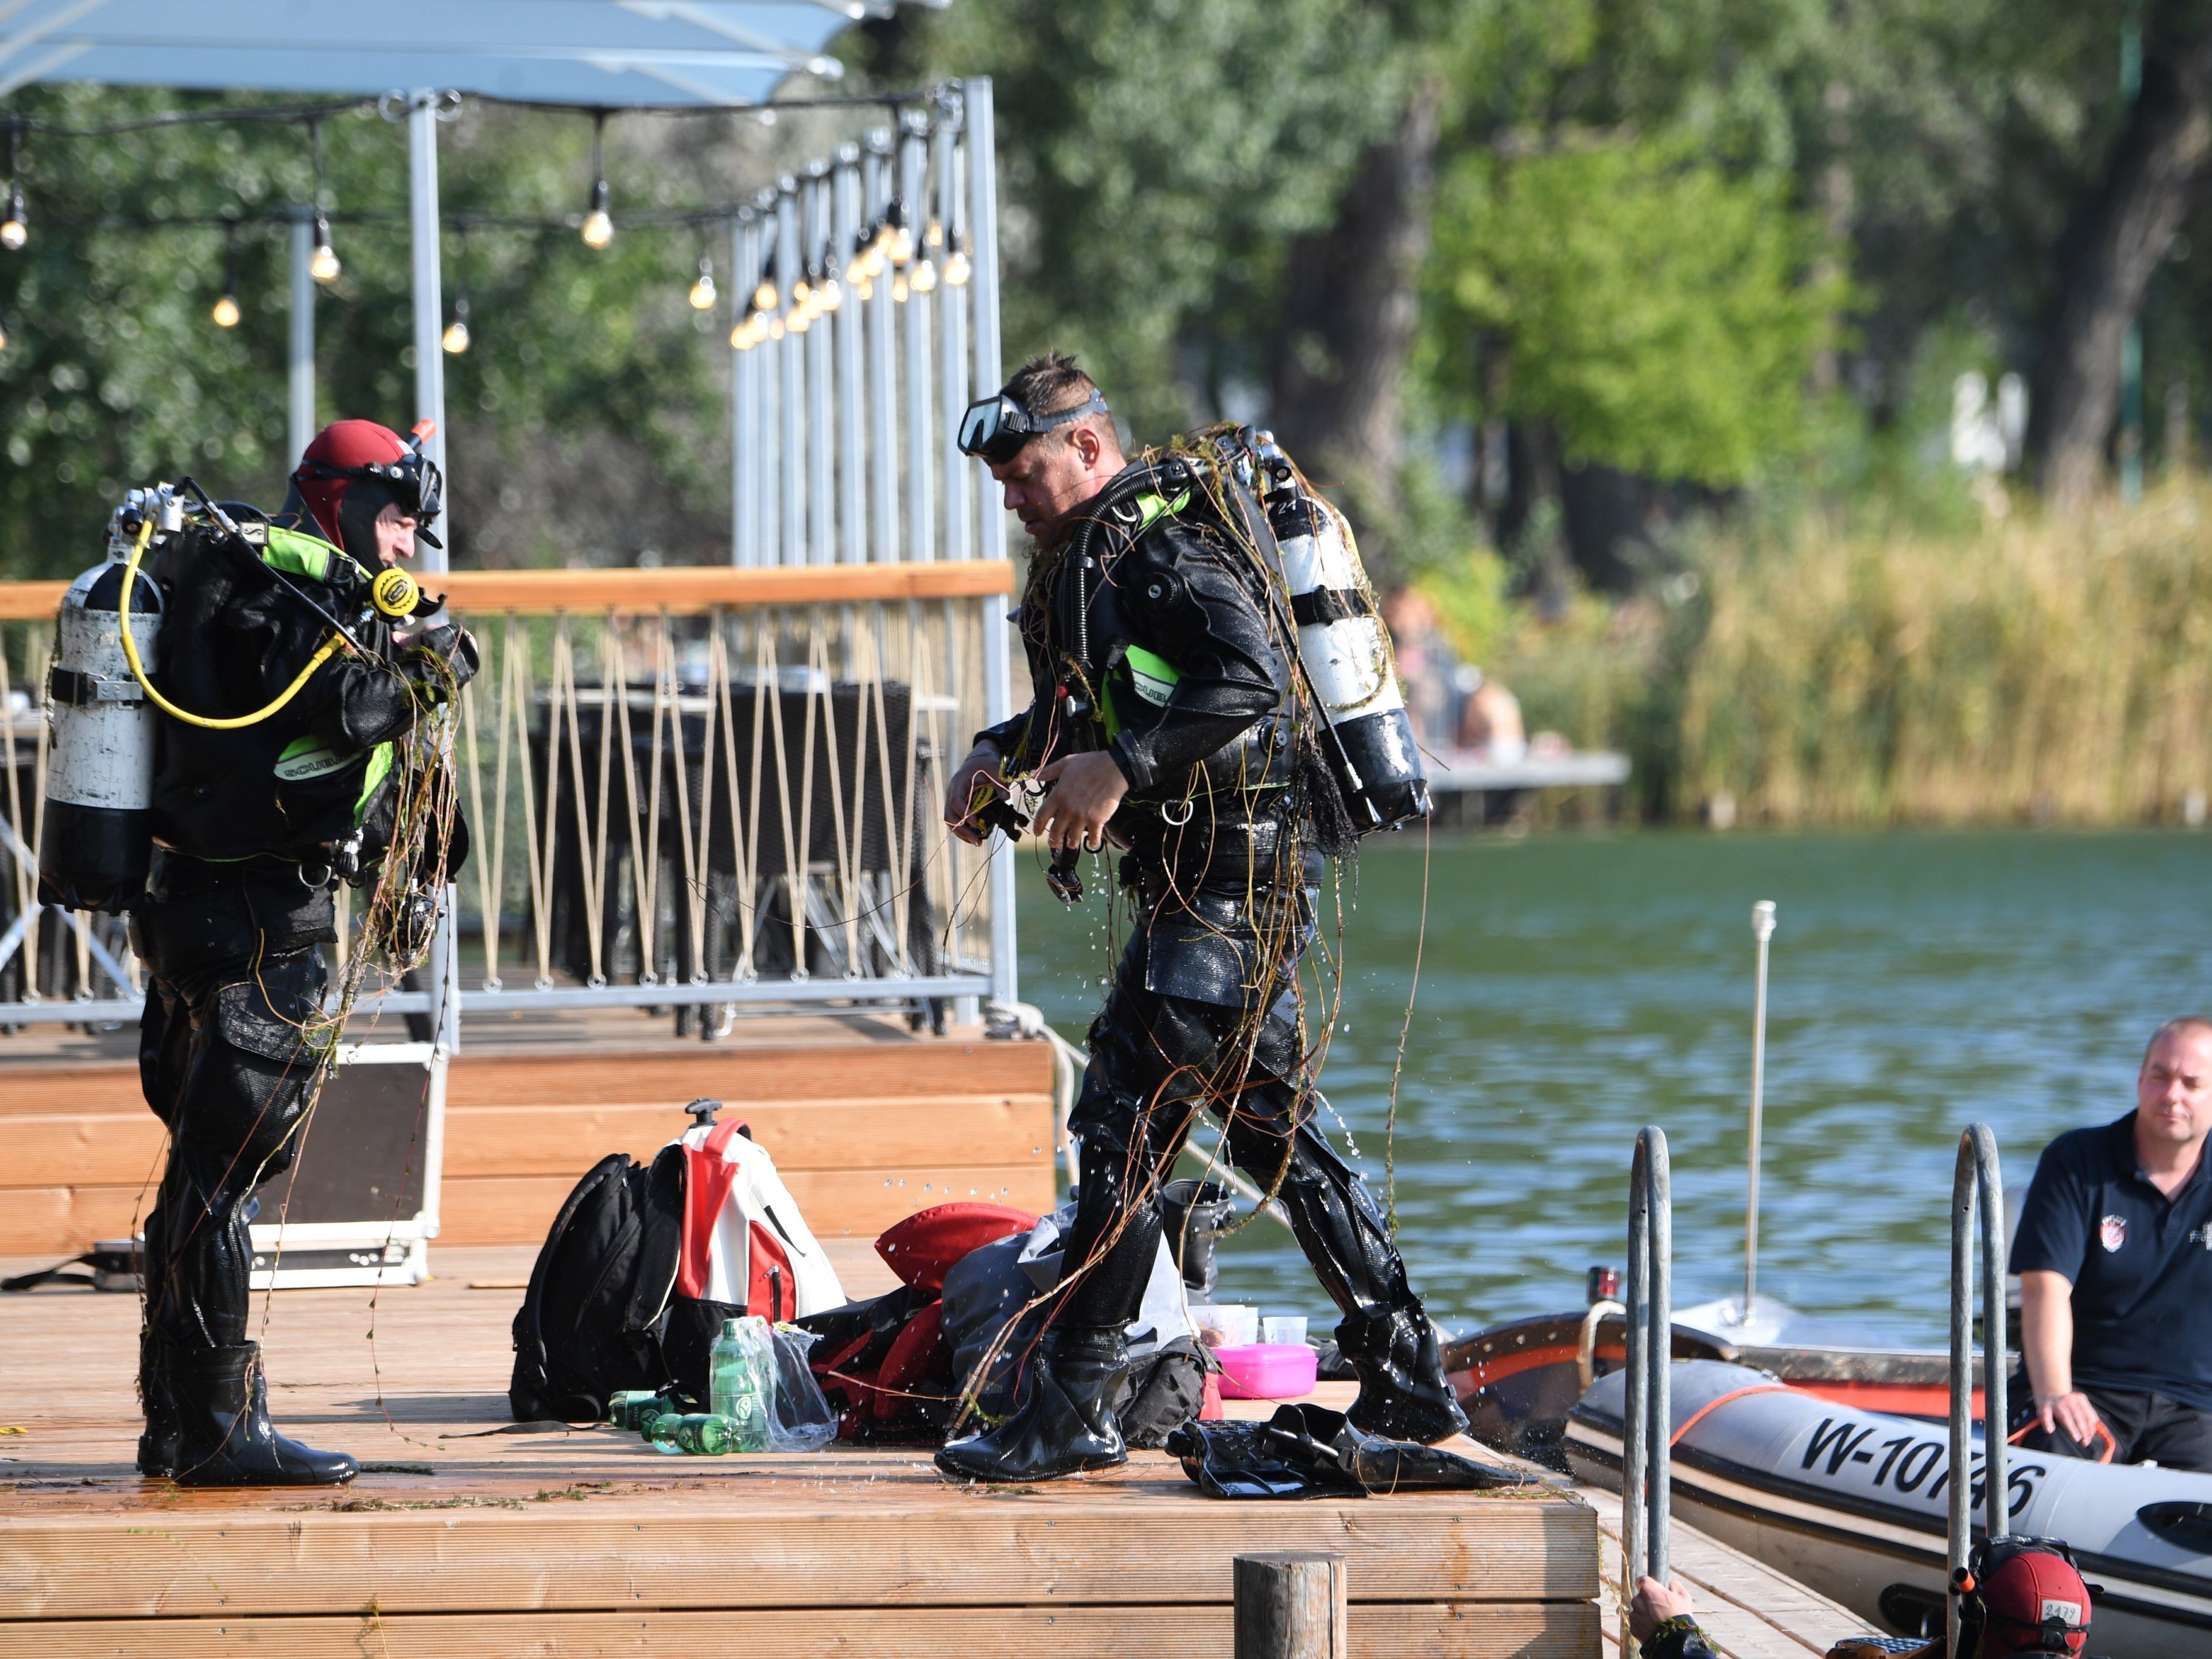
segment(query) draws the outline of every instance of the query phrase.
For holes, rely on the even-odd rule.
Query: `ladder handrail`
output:
[[[1949,1456],[1948,1559],[1951,1592],[1947,1598],[1948,1651],[1956,1652],[1960,1638],[1958,1589],[1972,1544],[1972,1419],[1973,1224],[1979,1210],[1984,1362],[1984,1505],[1986,1534],[1993,1540],[2008,1532],[2007,1361],[2003,1195],[1996,1137],[1989,1126],[1977,1122],[1961,1133],[1954,1170],[1951,1220]]]
[[[1671,1200],[1668,1154],[1664,1132],[1651,1125],[1637,1137],[1631,1178],[1622,1486],[1624,1562],[1626,1576],[1622,1599],[1624,1609],[1643,1575],[1667,1583],[1671,1478]]]

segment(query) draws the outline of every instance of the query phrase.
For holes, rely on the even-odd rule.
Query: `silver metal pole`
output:
[[[2008,1532],[2007,1358],[2002,1190],[1996,1139],[1987,1125],[1976,1123],[1961,1133],[1954,1169],[1951,1238],[1951,1302],[1948,1561],[1952,1594],[1947,1596],[1947,1651],[1956,1651],[1960,1637],[1957,1588],[1972,1552],[1972,1436],[1973,1224],[1978,1207],[1981,1220],[1984,1333],[1984,1464],[1982,1472],[1986,1535],[1993,1540]]]
[[[872,490],[872,556],[878,562],[895,562],[903,556],[898,533],[896,428],[896,368],[890,274],[887,267],[875,280],[873,296],[866,302],[867,390],[870,434],[869,460]],[[890,183],[891,142],[888,131],[871,132],[864,167],[868,222],[873,224],[884,210],[893,192]]]
[[[739,350],[732,346],[732,511],[731,563],[740,568],[753,563],[750,523],[754,507],[749,467],[757,441],[753,427],[751,349]],[[750,268],[750,248],[752,234],[749,222],[742,216],[731,228],[729,261],[732,329],[744,319],[757,276]]]
[[[837,560],[835,465],[836,460],[832,388],[834,315],[825,313],[817,319],[805,338],[806,386],[804,422],[807,438],[808,507],[807,561],[812,563],[828,563]],[[832,240],[830,169],[826,163],[814,163],[802,188],[801,210],[803,246],[809,259]]]
[[[1623,1608],[1643,1575],[1667,1583],[1671,1478],[1671,1193],[1668,1148],[1663,1131],[1653,1125],[1638,1137],[1632,1169],[1622,1472],[1624,1566]]]
[[[935,559],[934,477],[938,464],[933,441],[933,415],[930,392],[932,295],[911,291],[903,308],[903,355],[906,435],[907,557],[925,562]],[[919,118],[909,118],[898,154],[899,188],[917,247],[916,260],[902,273],[909,276],[920,257],[920,245],[927,210],[927,143]]]
[[[988,76],[965,81],[963,94],[968,141],[973,340],[971,386],[987,392],[1002,386],[993,86]],[[1007,1006],[1018,1000],[1015,858],[1012,846],[996,836],[990,856],[990,969],[993,1000]],[[1009,717],[1012,712],[1009,671],[1011,627],[998,617],[995,600],[983,600],[983,690],[986,722],[994,725]],[[1006,556],[1005,514],[990,486],[981,483],[977,550],[984,559],[1002,560]]]
[[[289,268],[289,324],[288,367],[288,471],[295,465],[319,429],[316,421],[315,325],[315,285],[310,270],[314,242],[313,208],[302,205],[290,210]]]
[[[949,119],[937,125],[933,142],[935,185],[932,216],[943,230],[942,246],[924,251],[933,257],[939,273],[938,390],[941,437],[939,444],[943,501],[943,556],[951,560],[968,561],[973,553],[970,491],[973,463],[960,453],[954,440],[969,400],[967,307],[969,289],[945,283],[941,274],[953,252],[961,210],[963,151],[957,131]]]
[[[1753,903],[1752,918],[1756,957],[1748,1148],[1747,1194],[1746,1209],[1745,1282],[1741,1323],[1747,1324],[1754,1316],[1763,1123],[1763,1093],[1769,954],[1769,945],[1775,926],[1776,907],[1772,901],[1762,900]]]
[[[437,150],[438,93],[422,88],[410,97],[410,191],[417,421],[431,423],[422,447],[425,455],[449,477],[441,337],[443,322]],[[458,886],[449,883],[445,891],[442,919],[434,935],[429,966],[433,990],[432,1029],[434,1044],[441,1054],[459,1050],[460,1001],[458,985]],[[419,567],[425,574],[443,573],[449,566],[445,549],[418,544]],[[441,538],[450,547],[453,533],[450,514],[440,526]]]
[[[834,320],[837,388],[837,452],[839,499],[839,557],[845,562],[864,562],[867,556],[863,386],[862,303],[848,284]],[[859,146],[848,143],[839,147],[834,176],[830,257],[830,274],[842,283],[845,268],[852,263],[861,219],[861,187]]]
[[[775,544],[777,562],[792,567],[805,562],[805,336],[788,331],[781,343],[779,427],[781,443],[780,535]],[[797,182],[787,175],[780,181],[776,210],[777,275],[787,303],[801,274]]]

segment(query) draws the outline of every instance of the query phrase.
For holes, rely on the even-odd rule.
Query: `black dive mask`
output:
[[[396,460],[343,468],[317,460],[303,461],[293,480],[342,478],[354,481],[341,499],[340,515],[349,552],[373,561],[375,553],[373,529],[364,550],[352,545],[356,499],[369,506],[369,524],[387,500],[416,521],[416,536],[433,547],[442,548],[443,543],[430,529],[442,508],[442,475],[438,465],[410,443]],[[364,483],[381,486],[381,489],[363,489]]]
[[[963,417],[957,441],[963,453],[995,465],[1010,460],[1030,439],[1095,414],[1109,412],[1103,393],[1095,389],[1081,404],[1042,416],[1033,416],[1003,392],[969,404]]]

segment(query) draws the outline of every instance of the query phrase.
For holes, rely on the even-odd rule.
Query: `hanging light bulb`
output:
[[[9,189],[4,220],[0,218],[0,246],[10,252],[20,251],[27,241],[27,218],[20,177],[20,141],[22,130],[19,124],[9,128]]]
[[[890,234],[884,242],[884,249],[891,264],[902,267],[914,260],[916,246],[915,239],[908,223],[903,202],[894,199],[886,217]]]
[[[964,286],[969,279],[971,272],[970,260],[963,240],[955,246],[946,258],[943,275],[945,283],[950,287],[957,288]]]
[[[927,224],[923,239],[925,245],[933,249],[941,247],[945,241],[945,230],[942,222],[933,217]]]
[[[763,313],[773,311],[777,307],[780,299],[779,290],[774,281],[764,276],[752,294],[752,305],[756,312]]]
[[[689,303],[696,311],[710,311],[715,305],[717,295],[710,257],[702,252],[699,263],[697,276],[688,295]]]
[[[441,348],[447,355],[459,356],[465,353],[470,347],[471,337],[468,323],[469,306],[465,295],[460,295],[454,299],[450,319],[442,333],[441,340]]]
[[[902,272],[893,276],[890,292],[894,303],[905,304],[909,298],[910,286],[907,277]]]
[[[235,327],[240,320],[241,312],[236,298],[234,279],[227,280],[225,289],[213,306],[211,312],[212,319],[217,326],[227,330]]]
[[[924,256],[915,267],[911,275],[910,286],[913,292],[920,294],[928,294],[937,287],[938,274],[933,263],[929,258]]]
[[[603,136],[605,116],[604,112],[595,112],[592,149],[593,182],[591,190],[588,210],[579,228],[582,241],[594,251],[603,249],[611,242],[615,230],[608,210],[609,191],[603,161]]]
[[[317,284],[328,285],[340,275],[343,266],[331,245],[329,222],[326,215],[319,210],[315,216],[315,246],[310,258],[309,273]]]
[[[841,306],[844,296],[843,286],[834,275],[825,278],[818,292],[818,305],[823,313],[836,313]]]
[[[770,317],[768,323],[767,331],[768,338],[773,341],[780,341],[785,337],[786,331],[785,325],[780,318]]]

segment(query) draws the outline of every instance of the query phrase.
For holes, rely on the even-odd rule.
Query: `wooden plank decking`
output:
[[[971,1030],[942,1038],[912,1036],[895,1019],[813,1020],[801,1030],[741,1026],[738,1039],[716,1044],[673,1041],[634,1018],[599,1025],[599,1042],[550,1050],[534,1040],[528,1048],[507,1046],[494,1022],[473,1027],[449,1074],[441,1240],[459,1245],[538,1243],[575,1180],[605,1153],[621,1150],[642,1158],[689,1126],[679,1107],[702,1094],[725,1100],[776,1158],[780,1170],[817,1234],[871,1237],[902,1216],[950,1198],[982,1197],[1036,1211],[1050,1207],[1055,1188],[1051,1051],[1043,1042],[990,1042]],[[0,1164],[0,1254],[64,1255],[137,1230],[161,1167],[164,1132],[143,1103],[136,1062],[112,1054],[118,1042],[76,1044],[104,1058],[22,1057],[11,1041],[0,1042],[0,1121],[9,1151]]]
[[[1595,1659],[1599,1648],[1597,1520],[1588,1504],[1557,1492],[1495,1496],[1431,1494],[1364,1502],[1233,1504],[1206,1500],[1161,1454],[1139,1454],[1125,1470],[1033,1488],[961,1489],[940,1480],[922,1452],[839,1450],[807,1457],[668,1458],[612,1430],[504,1435],[507,1331],[529,1251],[435,1249],[436,1279],[414,1290],[278,1292],[258,1304],[279,1425],[363,1459],[362,1477],[341,1492],[189,1493],[133,1473],[135,1298],[75,1291],[0,1298],[0,1657],[106,1653],[392,1656],[702,1654],[980,1656],[1223,1653],[1229,1647],[1231,1559],[1243,1550],[1328,1547],[1348,1557],[1358,1652]],[[854,1293],[882,1287],[889,1275],[849,1244],[836,1252]]]

